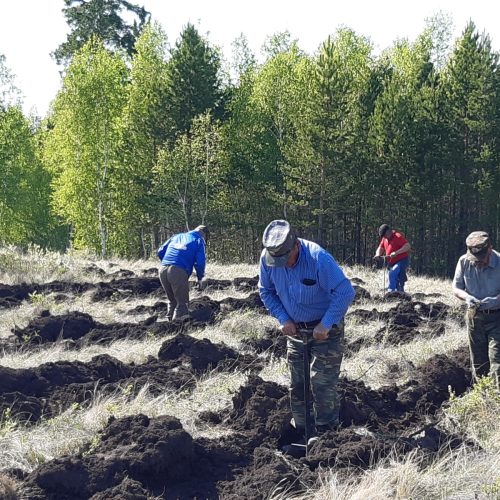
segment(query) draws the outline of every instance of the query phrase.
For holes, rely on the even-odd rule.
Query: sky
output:
[[[261,48],[267,37],[275,33],[289,31],[302,49],[311,54],[315,52],[323,41],[339,27],[346,26],[369,38],[377,52],[391,46],[394,41],[401,38],[415,39],[424,29],[426,19],[441,11],[451,16],[454,26],[454,38],[459,37],[469,19],[473,20],[479,31],[489,34],[494,49],[500,51],[500,0],[494,0],[341,0],[249,0],[245,2],[233,0],[130,0],[136,4],[143,5],[160,24],[167,34],[169,43],[173,45],[185,25],[190,22],[214,45],[221,47],[226,58],[231,59],[231,44],[242,32],[247,38],[251,49],[259,57]],[[15,86],[21,90],[24,112],[45,115],[61,84],[60,69],[49,55],[65,40],[69,30],[62,12],[64,0],[0,0],[0,53],[6,57],[5,64],[15,76]]]

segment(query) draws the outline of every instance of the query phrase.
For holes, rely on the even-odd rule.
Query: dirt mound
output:
[[[158,271],[155,267],[144,271],[142,276],[137,276],[133,271],[122,269],[109,274],[97,266],[88,266],[86,269],[89,274],[96,274],[103,277],[108,276],[113,278],[109,281],[103,281],[96,283],[80,283],[57,281],[44,284],[28,284],[10,285],[0,284],[0,308],[10,308],[19,306],[23,301],[29,299],[30,295],[35,294],[64,293],[80,294],[93,290],[92,298],[94,302],[106,300],[117,301],[132,297],[145,296],[164,297],[164,292],[158,277]],[[205,291],[227,289],[233,286],[240,291],[254,291],[258,282],[258,277],[252,278],[236,278],[232,280],[219,280],[207,278],[204,282]]]
[[[412,294],[413,301],[414,300],[422,300],[430,298],[436,298],[441,297],[444,295],[436,292],[426,293],[421,292],[417,292]]]
[[[157,267],[150,267],[152,268],[143,269],[141,272],[142,276],[150,276],[148,277],[158,276],[159,271]]]
[[[94,288],[93,283],[78,283],[70,282],[55,281],[45,284],[29,284],[24,283],[16,285],[8,285],[0,284],[0,308],[10,308],[19,306],[25,300],[29,299],[30,295],[37,294],[62,293],[65,292],[76,294],[80,294],[85,292]]]
[[[188,366],[195,373],[200,373],[209,369],[213,369],[217,366],[227,368],[238,368],[244,370],[251,368],[254,370],[262,367],[260,363],[258,364],[253,356],[240,354],[236,351],[222,344],[215,344],[206,338],[202,339],[198,339],[185,335],[177,335],[177,336],[164,342],[161,347],[158,354],[158,358],[163,361],[173,361],[184,366]]]
[[[147,362],[139,365],[123,363],[107,355],[95,356],[89,363],[64,361],[43,364],[34,368],[17,370],[0,366],[0,411],[8,408],[20,420],[34,422],[40,419],[42,415],[49,417],[59,414],[75,403],[85,405],[91,401],[96,388],[104,395],[121,394],[125,391],[128,396],[133,397],[147,384],[151,393],[156,396],[168,389],[176,390],[180,389],[189,390],[195,386],[197,376],[209,369],[253,371],[262,369],[262,362],[251,355],[243,355],[225,346],[214,344],[206,339],[199,340],[183,335],[179,335],[163,344],[159,352],[159,359],[151,357]]]
[[[247,347],[260,354],[263,353],[279,358],[286,356],[286,345],[287,347],[286,337],[282,335],[278,328],[266,328],[264,337],[256,339],[254,338],[246,338],[242,340],[242,345]]]
[[[94,302],[106,300],[121,300],[133,296],[161,296],[164,292],[158,277],[133,277],[131,278],[115,278],[108,282],[100,282],[95,285],[95,290],[92,296]]]
[[[234,283],[230,280],[221,280],[210,278],[205,278],[203,281],[203,289],[206,290],[224,290],[230,288],[233,284]]]
[[[446,324],[442,322],[435,322],[425,330],[421,330],[410,326],[393,324],[389,324],[385,327],[379,329],[373,337],[361,338],[351,342],[347,345],[346,352],[347,357],[357,352],[361,349],[373,344],[382,345],[394,345],[396,346],[411,342],[414,340],[424,338],[432,338],[445,334]]]
[[[238,500],[250,498],[255,499],[264,499],[269,498],[279,493],[285,494],[284,498],[296,493],[303,493],[307,485],[313,486],[315,480],[314,473],[302,464],[291,460],[271,447],[261,446],[254,451],[250,465],[244,468],[234,481],[218,482],[220,497],[229,500]]]
[[[440,319],[441,320],[445,319],[449,313],[450,307],[442,302],[428,304],[421,302],[403,301],[398,303],[387,311],[378,311],[375,307],[371,310],[361,309],[357,309],[348,313],[348,315],[357,317],[367,321],[379,320],[386,321],[390,324],[414,327],[418,326],[425,321]]]
[[[148,493],[142,486],[140,482],[131,479],[126,476],[119,485],[107,489],[92,496],[89,500],[148,500],[151,498]]]
[[[298,436],[290,424],[287,389],[252,375],[234,396],[232,410],[204,416],[206,420],[233,431],[217,440],[191,438],[176,419],[168,416],[150,419],[142,415],[110,421],[96,447],[77,457],[65,457],[44,464],[24,479],[23,494],[33,499],[50,498],[110,498],[136,494],[140,497],[160,495],[164,498],[268,498],[272,492],[300,492],[315,482],[317,466],[326,466],[367,468],[395,449],[402,454],[415,449],[423,453],[435,453],[444,443],[461,444],[459,439],[446,435],[428,423],[448,395],[448,384],[459,394],[468,386],[468,372],[465,366],[466,354],[460,349],[448,357],[436,356],[415,373],[415,378],[400,388],[393,386],[374,391],[358,381],[341,380],[340,385],[342,428],[324,434],[311,448],[309,458],[299,460],[283,456],[278,450],[281,445],[297,441]],[[181,342],[182,351],[196,350],[202,344],[190,343],[185,347]]]
[[[89,264],[82,269],[85,273],[90,274],[95,274],[101,277],[105,276],[106,275],[106,271],[100,267],[94,264]]]
[[[90,315],[76,311],[71,313],[58,316],[51,315],[49,311],[43,311],[39,318],[32,320],[26,328],[22,329],[15,328],[13,331],[14,335],[23,343],[37,343],[54,342],[59,339],[70,339],[75,340],[79,339],[85,335],[91,330],[96,327],[96,323]]]
[[[176,483],[188,479],[195,464],[195,454],[193,441],[190,435],[184,431],[179,421],[175,417],[164,416],[153,419],[140,415],[116,420],[112,418],[102,434],[100,442],[92,453],[86,456],[61,458],[42,465],[27,477],[24,484],[23,493],[31,499],[60,498],[87,499],[100,492],[100,498],[108,498],[103,496],[105,491],[122,487],[144,490],[143,485],[153,484],[160,479],[166,488],[167,499],[169,482]],[[139,484],[122,484],[128,477]]]
[[[353,287],[355,291],[355,295],[354,302],[358,302],[362,300],[367,300],[371,299],[371,294],[364,288],[360,286],[355,284]]]
[[[220,301],[221,311],[226,312],[233,311],[241,309],[251,309],[256,310],[265,311],[265,308],[261,300],[258,292],[252,292],[248,297],[244,298],[238,298],[228,297]]]
[[[157,316],[152,316],[138,323],[116,323],[102,324],[94,321],[90,315],[76,311],[58,316],[51,315],[49,311],[42,312],[41,316],[34,319],[23,329],[15,328],[13,338],[1,339],[0,346],[7,352],[22,350],[36,349],[38,345],[64,340],[67,348],[79,348],[93,344],[106,345],[121,339],[138,340],[150,336],[160,337],[187,331],[194,331],[209,324],[214,322],[219,308],[218,303],[205,298],[194,300],[191,306],[191,318],[186,320],[166,322],[157,322]]]
[[[168,303],[161,301],[159,301],[150,306],[143,305],[139,305],[125,312],[130,315],[139,314],[166,314],[168,310]]]
[[[256,276],[252,278],[242,277],[238,278],[234,278],[232,282],[236,290],[241,291],[254,291],[257,287],[259,280],[259,276]]]
[[[442,302],[438,302],[427,304],[422,302],[404,301],[399,303],[386,312],[375,309],[370,310],[358,309],[348,314],[368,321],[380,320],[386,322],[385,326],[377,331],[373,337],[360,338],[348,344],[346,354],[350,355],[357,352],[362,348],[374,343],[384,345],[398,345],[410,342],[417,338],[428,337],[434,337],[445,333],[445,325],[444,321],[449,315],[450,307]]]

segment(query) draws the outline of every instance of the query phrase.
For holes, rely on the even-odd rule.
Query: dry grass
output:
[[[357,472],[350,475],[332,470],[322,470],[320,485],[300,498],[316,499],[441,498],[500,498],[500,428],[497,421],[500,407],[472,392],[458,398],[447,411],[444,423],[478,441],[484,447],[481,452],[465,448],[445,454],[430,466],[423,467],[416,455],[394,457],[361,474]],[[0,424],[0,469],[15,467],[30,471],[43,462],[62,455],[79,453],[88,444],[97,443],[99,433],[112,414],[117,417],[142,413],[153,417],[162,414],[177,416],[192,436],[217,437],[222,431],[199,422],[196,417],[203,411],[221,411],[230,407],[232,396],[247,379],[244,373],[219,373],[215,371],[200,377],[194,391],[166,392],[154,398],[144,386],[132,401],[121,390],[112,396],[102,397],[97,389],[89,408],[76,405],[60,415],[29,427],[19,425],[6,415]],[[400,346],[383,346],[373,343],[343,362],[342,371],[350,379],[359,379],[374,388],[390,383],[404,383],[426,360],[437,354],[445,354],[466,344],[465,329],[452,319],[448,319],[444,336],[420,337]],[[46,282],[55,279],[73,281],[102,281],[84,269],[91,264],[110,272],[120,269],[130,269],[141,275],[142,270],[158,266],[157,260],[104,262],[92,256],[73,253],[62,255],[32,250],[26,253],[5,249],[0,251],[0,280],[5,283]],[[128,315],[127,311],[139,305],[153,305],[159,298],[130,298],[117,302],[92,302],[88,293],[64,303],[55,303],[51,295],[33,297],[16,309],[0,311],[0,336],[7,336],[14,325],[22,327],[44,308],[56,314],[77,310],[90,314],[98,321],[105,323],[140,321],[148,315]],[[142,363],[151,355],[155,356],[165,339],[146,338],[140,341],[117,341],[108,346],[88,346],[78,351],[70,351],[57,343],[39,352],[7,354],[0,357],[0,365],[16,368],[30,368],[46,362],[65,360],[88,361],[98,354],[108,354],[126,363]],[[260,338],[278,324],[270,316],[252,311],[239,311],[227,315],[215,324],[195,332],[193,336],[225,344],[241,352],[244,338]],[[441,301],[458,309],[459,301],[451,296],[449,280],[410,276],[407,292],[440,293],[440,297],[424,299],[427,302]],[[222,265],[208,261],[207,277],[218,279],[255,276],[259,271],[256,265]],[[346,320],[346,338],[350,342],[360,338],[372,338],[385,324],[381,321],[366,322],[349,316]],[[358,266],[344,268],[349,276],[364,279],[363,286],[375,297],[382,293],[382,273]],[[290,380],[285,358],[276,359],[265,354],[267,367],[259,374],[263,378],[286,386]],[[395,304],[364,300],[352,308],[387,310]],[[229,296],[247,296],[232,289],[202,293],[216,300]],[[273,498],[293,498],[277,489]]]
[[[500,427],[498,419],[500,412],[500,394],[493,381],[490,377],[484,377],[478,381],[470,391],[460,397],[453,395],[444,407],[444,414],[443,427],[450,432],[460,432],[478,443],[482,448],[500,453]]]
[[[417,337],[410,343],[399,345],[382,345],[374,343],[367,346],[351,357],[343,361],[342,370],[347,377],[353,379],[362,379],[366,384],[376,388],[386,384],[397,383],[404,383],[420,365],[432,357],[439,354],[446,354],[458,348],[463,347],[467,343],[465,330],[454,319],[448,319],[445,324],[445,334],[434,337]],[[364,323],[354,320],[353,324],[347,321],[346,328],[346,337],[350,338],[351,329],[357,330],[356,337],[360,337],[360,330],[365,338],[371,338],[378,329],[374,323]]]
[[[89,408],[83,409],[77,404],[60,415],[33,426],[26,427],[8,419],[3,421],[0,427],[0,470],[14,468],[30,471],[46,461],[65,455],[74,455],[80,453],[83,448],[96,440],[99,432],[106,424],[110,416],[122,417],[141,413],[153,417],[166,414],[179,418],[187,432],[193,436],[218,437],[221,432],[203,424],[196,424],[197,416],[203,411],[219,411],[229,407],[233,395],[246,380],[246,376],[241,373],[221,373],[214,372],[207,374],[198,380],[196,388],[190,393],[182,391],[168,392],[154,398],[145,385],[131,401],[125,393],[127,389],[117,391],[115,395],[103,397],[97,389]]]
[[[156,356],[161,346],[170,336],[166,336],[159,339],[152,336],[140,341],[126,340],[121,340],[114,342],[108,346],[95,344],[83,348],[79,350],[68,349],[64,343],[56,343],[50,347],[32,352],[28,351],[24,352],[4,353],[0,358],[0,366],[6,366],[17,369],[36,367],[41,364],[50,362],[67,361],[75,361],[88,362],[95,356],[106,354],[111,356],[124,363],[133,363],[140,364],[147,361],[148,356]]]
[[[276,326],[276,321],[270,316],[261,314],[252,310],[244,310],[242,311],[235,311],[230,313],[219,322],[214,325],[192,333],[191,335],[196,338],[206,338],[214,343],[224,344],[235,349],[241,349],[242,345],[242,340],[252,338],[263,338],[266,333],[266,328],[272,328]]]
[[[15,482],[10,478],[4,474],[0,474],[0,499],[5,500],[16,500],[18,497],[16,493],[17,488]]]
[[[394,456],[361,474],[354,471],[350,474],[340,473],[332,469],[323,471],[320,477],[319,486],[315,489],[308,491],[306,495],[288,496],[274,495],[274,499],[294,498],[296,500],[352,500],[423,499],[492,499],[499,498],[500,488],[500,455],[484,451],[472,451],[465,446],[454,451],[449,451],[425,468],[417,455],[412,453],[401,459]]]

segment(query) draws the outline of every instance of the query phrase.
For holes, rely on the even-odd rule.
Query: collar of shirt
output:
[[[299,250],[297,259],[293,266],[291,266],[292,269],[298,266],[298,265],[301,260],[302,255],[303,253],[302,248],[303,244],[301,240],[299,239],[300,244],[299,246]]]
[[[490,258],[489,262],[488,267],[495,268],[498,266],[499,262],[498,262],[499,260],[498,255],[494,252],[492,252]]]

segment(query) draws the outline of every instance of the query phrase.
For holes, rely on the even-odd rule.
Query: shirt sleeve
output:
[[[318,262],[319,266],[318,273],[320,286],[329,293],[330,303],[321,321],[325,327],[330,328],[334,325],[338,325],[342,320],[346,313],[355,296],[355,291],[350,282],[332,256],[326,252],[320,254]]]
[[[160,260],[161,261],[162,261],[170,243],[171,239],[170,237],[157,251],[157,255]]]
[[[282,326],[287,321],[291,319],[278,296],[274,285],[272,281],[267,268],[264,264],[261,257],[260,263],[258,288],[259,290],[259,294],[264,305],[271,315],[277,319]]]
[[[202,280],[205,274],[206,260],[206,254],[205,241],[201,237],[198,242],[198,246],[195,263],[194,265],[195,267],[198,280]]]
[[[463,260],[464,259],[460,258],[457,264],[453,280],[453,288],[457,288],[465,291],[464,269],[463,268]]]

